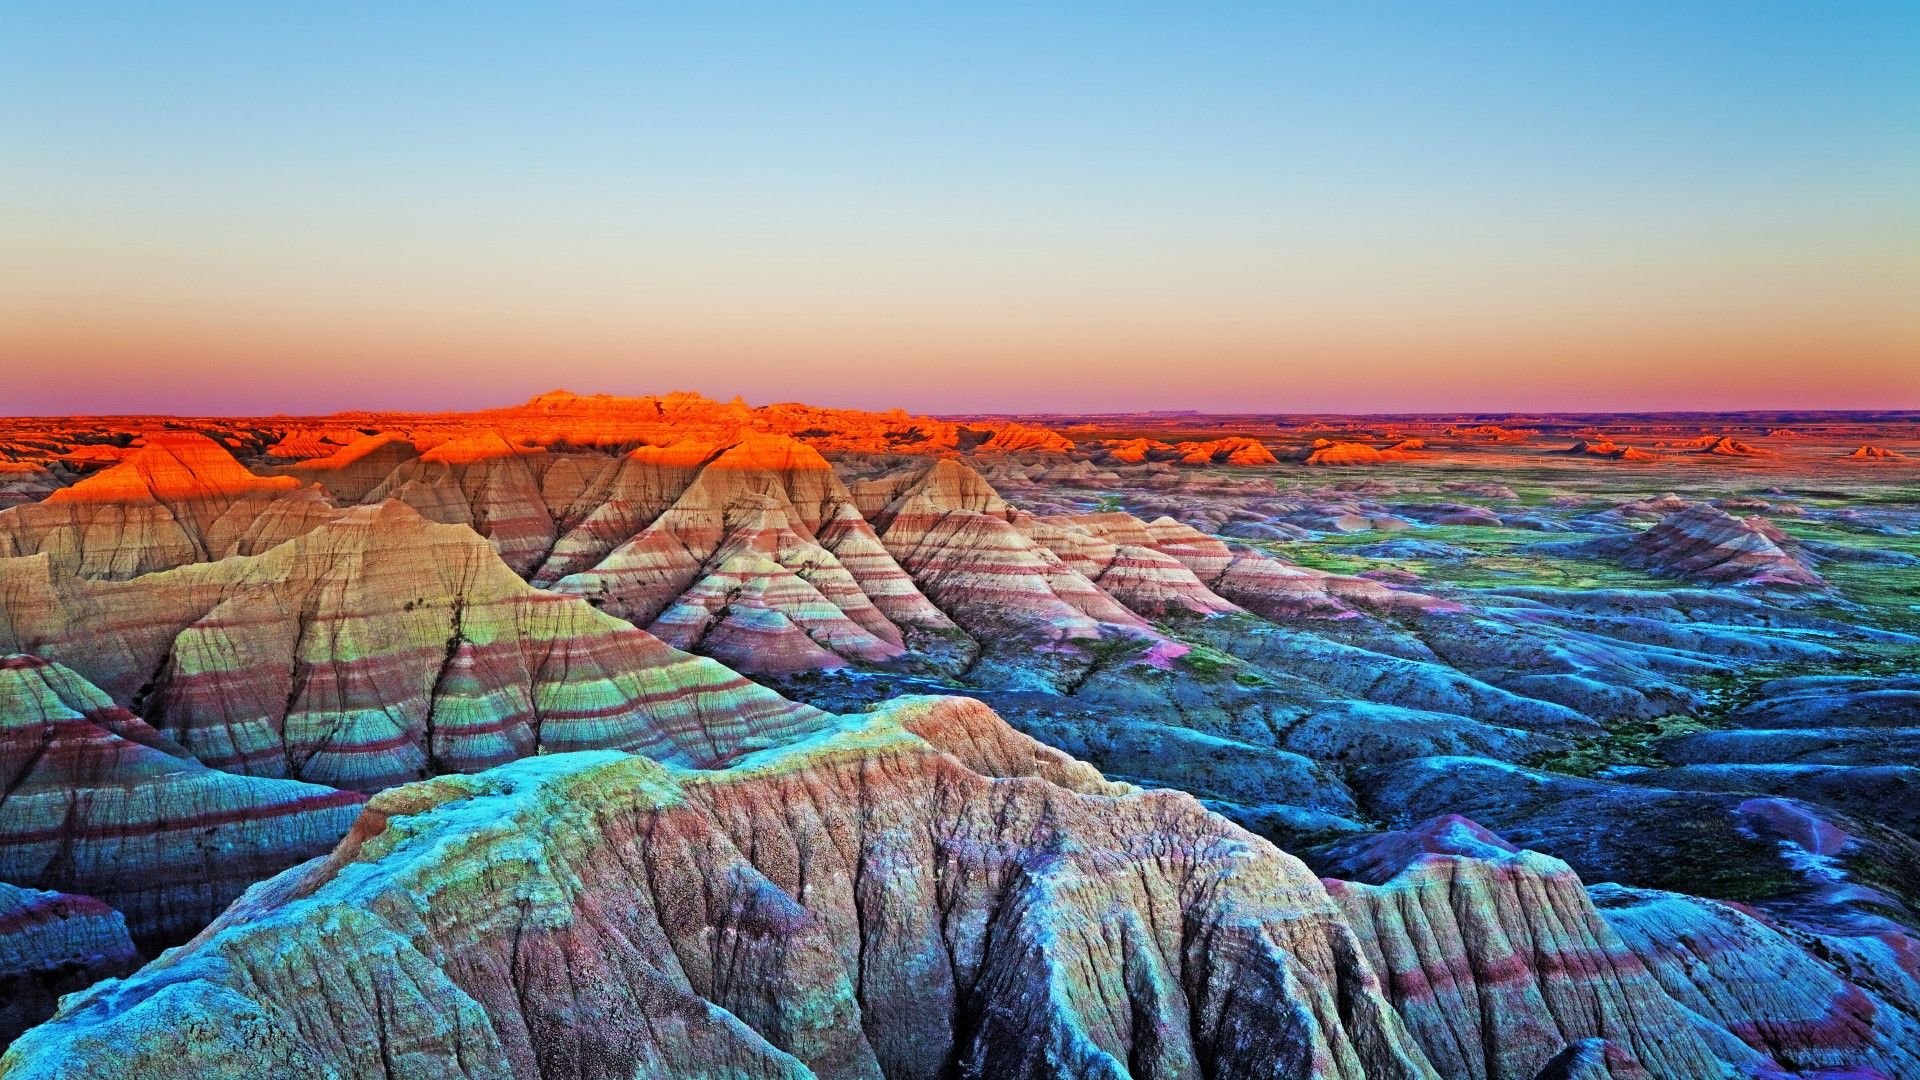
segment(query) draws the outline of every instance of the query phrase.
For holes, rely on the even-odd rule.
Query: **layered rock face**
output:
[[[315,785],[234,775],[208,768],[66,668],[28,655],[0,661],[0,880],[96,896],[127,916],[126,925],[138,939],[169,940],[199,928],[253,882],[332,848],[359,811],[361,796]]]
[[[1747,908],[1675,893],[1598,884],[1591,891],[1602,917],[1672,998],[1788,1068],[1801,1071],[1854,1070],[1843,1075],[1920,1076],[1920,1021],[1912,1012],[1914,1003],[1872,988],[1880,979],[1848,962],[1845,951],[1817,937],[1793,931]]]
[[[1587,544],[1588,550],[1617,557],[1629,565],[1643,567],[1660,574],[1709,584],[1737,585],[1766,590],[1819,590],[1827,587],[1824,579],[1791,551],[1792,541],[1761,518],[1739,518],[1704,503],[1668,514],[1647,530],[1632,537],[1611,538]]]
[[[1705,1030],[1675,1002],[1596,912],[1577,876],[1564,862],[1511,846],[1467,819],[1448,815],[1410,830],[1357,841],[1329,858],[1333,871],[1356,879],[1326,883],[1361,939],[1390,996],[1441,1076],[1485,1080],[1531,1080],[1595,1039],[1606,1044],[1602,1077],[1707,1077],[1730,1074],[1729,1065],[1752,1065],[1761,1056],[1722,1032]]]
[[[1013,653],[1058,679],[1068,679],[1091,663],[1088,645],[1118,635],[1147,641],[1157,637],[1141,618],[1015,524],[1032,520],[1017,513],[975,472],[955,462],[941,461],[906,469],[852,486],[857,505],[878,528],[881,541],[925,596],[1002,660]]]
[[[22,1032],[53,1014],[59,996],[88,986],[102,979],[127,974],[138,966],[139,958],[121,915],[93,898],[40,890],[23,889],[0,882],[0,1047],[4,1047]]]
[[[909,647],[959,635],[951,620],[919,592],[879,541],[826,461],[805,445],[782,437],[756,436],[707,457],[672,503],[590,567],[554,580],[554,590],[580,595],[682,648],[697,648],[741,670],[777,674],[862,663],[883,664],[903,658]]]
[[[1007,729],[973,702],[911,700],[711,774],[606,753],[527,761],[477,777],[446,778],[382,794],[335,856],[259,887],[199,939],[128,981],[97,986],[14,1046],[5,1076],[201,1076],[216,1070],[399,1076],[1136,1076],[1433,1077],[1328,894],[1297,862],[1172,794],[1133,794]]]
[[[317,492],[297,493],[301,483],[292,477],[258,477],[239,464],[224,447],[197,433],[151,435],[143,446],[116,465],[36,502],[0,511],[0,557],[43,555],[55,574],[117,580],[188,563],[265,550],[331,516],[334,510]]]
[[[155,726],[203,761],[237,774],[298,779],[367,792],[436,772],[476,770],[531,753],[614,746],[638,749],[666,760],[708,763],[729,757],[745,737],[774,738],[806,727],[818,713],[786,701],[709,660],[690,657],[577,599],[533,589],[505,567],[488,544],[465,527],[430,524],[404,505],[390,502],[354,510],[262,555],[191,565],[125,582],[61,581],[43,559],[0,562],[7,622],[0,625],[0,647],[66,662],[119,701],[136,704]]]

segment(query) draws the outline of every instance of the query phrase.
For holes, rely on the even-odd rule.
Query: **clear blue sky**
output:
[[[1460,4],[642,7],[518,5],[38,4],[0,0],[0,365],[11,369],[7,411],[489,405],[560,384],[579,390],[669,390],[928,410],[1161,407],[1307,409],[1920,406],[1920,3]]]

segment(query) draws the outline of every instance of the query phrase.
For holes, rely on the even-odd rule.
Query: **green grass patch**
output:
[[[1621,766],[1662,767],[1668,764],[1658,753],[1657,744],[1665,738],[1711,729],[1713,725],[1693,716],[1670,715],[1649,720],[1622,720],[1608,723],[1606,734],[1576,738],[1571,749],[1539,756],[1528,763],[1534,767],[1576,776],[1591,777],[1610,767]]]

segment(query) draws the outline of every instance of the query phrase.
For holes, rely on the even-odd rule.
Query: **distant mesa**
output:
[[[1656,445],[1669,449],[1725,457],[1746,457],[1750,458],[1775,456],[1773,452],[1756,447],[1725,434],[1705,434],[1692,439],[1664,442]]]
[[[1178,442],[1174,444],[1147,438],[1140,438],[1107,442],[1098,449],[1098,457],[1110,464],[1120,465],[1165,462],[1186,466],[1228,465],[1235,466],[1262,466],[1278,464],[1278,458],[1262,443],[1255,439],[1243,437],[1230,437],[1214,440]]]
[[[1115,463],[1138,464],[1153,460],[1167,460],[1178,456],[1173,446],[1167,443],[1143,438],[1108,444],[1103,453],[1106,458]]]
[[[826,452],[934,454],[1040,452],[1066,453],[1074,449],[1074,441],[1051,429],[1012,421],[995,420],[959,422],[900,411],[874,412],[822,408],[791,402],[754,407],[737,398],[724,404],[694,393],[677,392],[655,397],[624,397],[604,394],[580,395],[556,389],[518,406],[469,415],[463,419],[509,431],[529,446],[627,448],[642,444],[665,444],[695,438],[730,444],[747,432],[787,435]]]
[[[1253,439],[1236,437],[1200,442],[1182,442],[1174,447],[1181,465],[1196,465],[1220,464],[1243,466],[1258,466],[1278,464],[1278,460],[1265,445]]]
[[[1718,456],[1739,457],[1761,457],[1774,456],[1773,452],[1756,447],[1723,434],[1706,447],[1704,452]]]
[[[1541,434],[1537,429],[1512,429],[1493,424],[1485,424],[1469,427],[1456,426],[1447,428],[1443,434],[1448,437],[1475,440],[1489,440],[1497,442],[1514,442],[1525,441]]]
[[[1809,557],[1792,538],[1759,516],[1741,518],[1702,502],[1668,513],[1643,532],[1566,545],[1566,552],[1613,556],[1627,565],[1662,575],[1711,585],[1733,585],[1767,591],[1801,592],[1826,590],[1827,582],[1812,568]]]
[[[1018,423],[1009,423],[985,430],[985,440],[972,447],[975,453],[1003,453],[1032,451],[1058,453],[1069,453],[1076,447],[1072,440],[1055,431]],[[963,444],[980,434],[966,428],[962,449],[968,448]]]
[[[1582,455],[1622,461],[1651,461],[1659,459],[1659,455],[1634,447],[1617,443],[1605,436],[1578,439],[1574,444],[1559,452],[1570,455]]]
[[[1844,455],[1846,459],[1856,461],[1885,462],[1894,462],[1910,460],[1908,455],[1873,445],[1862,445],[1851,452]]]
[[[1385,448],[1379,448],[1363,443],[1333,443],[1317,439],[1315,446],[1305,458],[1306,464],[1318,466],[1367,466],[1394,462],[1415,460],[1426,447],[1424,439],[1410,437]]]

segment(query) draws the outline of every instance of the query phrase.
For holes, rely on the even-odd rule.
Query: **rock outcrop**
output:
[[[886,550],[826,461],[804,444],[779,436],[754,436],[706,459],[673,503],[591,567],[555,580],[554,590],[584,596],[603,609],[651,630],[668,643],[713,655],[741,671],[777,674],[858,663],[883,664],[904,658],[908,646],[959,634],[951,620],[923,596]]]
[[[443,778],[381,794],[333,857],[261,885],[191,945],[131,978],[69,998],[58,1017],[19,1040],[0,1068],[8,1077],[196,1077],[224,1071],[412,1077],[553,1075],[839,1077],[1226,1075],[1392,1079],[1436,1076],[1390,1005],[1339,908],[1301,864],[1172,793],[1131,793],[1007,729],[976,703],[911,700],[708,774],[609,753],[529,760],[477,777]]]
[[[535,590],[510,572],[487,543],[466,527],[432,524],[401,503],[360,507],[260,555],[196,564],[119,583],[59,580],[45,558],[0,561],[0,648],[64,662],[205,762],[227,771],[369,791],[434,773],[483,769],[526,754],[614,746],[642,750],[665,760],[710,763],[728,758],[744,739],[778,737],[802,729],[819,714],[778,697],[712,661],[686,655],[575,597]]]
[[[1850,460],[1859,461],[1903,461],[1908,460],[1908,455],[1873,445],[1862,445],[1844,456]]]
[[[0,1051],[22,1032],[53,1015],[59,995],[84,988],[104,978],[126,975],[138,966],[139,958],[120,913],[89,897],[31,889],[0,883]]]
[[[1616,443],[1607,437],[1581,438],[1560,453],[1605,458],[1624,461],[1657,461],[1660,455],[1634,447]]]
[[[316,489],[300,493],[300,482],[292,477],[259,477],[248,471],[222,445],[196,433],[178,432],[153,436],[118,464],[52,493],[41,501],[0,511],[0,557],[42,555],[58,575],[118,580],[189,563],[266,550],[337,513]]]
[[[1173,449],[1179,463],[1185,465],[1203,465],[1218,464],[1242,466],[1261,466],[1278,464],[1278,460],[1264,444],[1249,438],[1236,437],[1200,442],[1184,442],[1176,444]]]
[[[1425,446],[1423,440],[1409,439],[1382,449],[1363,443],[1333,443],[1315,448],[1305,457],[1306,464],[1322,466],[1365,466],[1416,459]]]
[[[1750,909],[1682,894],[1604,884],[1590,889],[1601,916],[1673,999],[1788,1068],[1809,1073],[1832,1070],[1843,1075],[1920,1076],[1920,1019],[1855,980],[1872,983],[1874,978],[1844,977],[1834,962],[1845,964],[1844,954],[1819,939],[1784,928]]]
[[[332,848],[359,811],[360,795],[287,780],[237,776],[207,768],[72,672],[34,656],[11,656],[0,664],[0,881],[96,896],[120,911],[136,939],[173,941],[206,923],[251,883]]]
[[[1355,928],[1390,997],[1440,1075],[1481,1080],[1531,1080],[1563,1053],[1589,1040],[1604,1040],[1612,1049],[1604,1075],[1622,1078],[1714,1077],[1760,1056],[1721,1032],[1717,1041],[1701,1031],[1598,915],[1575,873],[1564,862],[1514,847],[1466,819],[1448,815],[1409,830],[1356,840],[1330,857],[1331,871],[1355,880],[1326,882]]]
[[[1768,593],[1802,593],[1826,591],[1828,582],[1813,568],[1811,557],[1794,539],[1760,516],[1738,517],[1708,503],[1690,503],[1671,497],[1645,512],[1661,514],[1655,523],[1641,532],[1604,536],[1589,540],[1536,545],[1536,552],[1609,558],[1656,575],[1707,585],[1735,586]],[[1627,504],[1610,512],[1621,519],[1642,516],[1640,504]]]
[[[1622,561],[1662,574],[1711,584],[1729,584],[1765,589],[1822,589],[1827,585],[1818,573],[1784,548],[1790,540],[1760,518],[1739,518],[1702,503],[1669,515],[1622,546]]]

